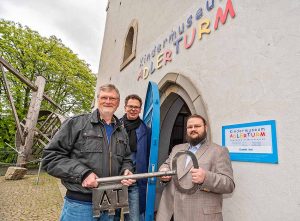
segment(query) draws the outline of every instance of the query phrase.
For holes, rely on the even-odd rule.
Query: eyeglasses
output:
[[[130,105],[126,105],[127,108],[131,110],[135,110],[133,109],[137,110],[141,108],[142,107]]]
[[[113,102],[117,101],[118,100],[120,99],[116,97],[112,97],[104,96],[102,97],[100,97],[101,102],[102,101],[106,101],[109,100]]]
[[[194,129],[192,128],[198,129],[204,126],[205,125],[201,125],[195,124],[197,125],[191,125],[187,126],[188,131],[189,130]]]

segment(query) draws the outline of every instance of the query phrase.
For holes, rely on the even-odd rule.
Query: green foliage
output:
[[[47,38],[40,36],[38,32],[32,30],[28,27],[17,24],[13,22],[0,19],[0,56],[12,65],[18,71],[34,83],[36,76],[41,75],[46,79],[45,93],[61,106],[65,114],[75,114],[90,111],[90,109],[94,95],[94,89],[96,78],[85,61],[81,60],[55,36]],[[1,158],[1,152],[5,146],[5,141],[14,147],[14,138],[16,131],[11,109],[3,87],[2,82],[0,82],[0,110],[1,114],[0,119],[0,162],[3,162]],[[25,118],[29,107],[31,95],[31,90],[11,73],[6,73],[8,78],[12,94],[20,120]],[[55,108],[49,103],[43,100],[41,109],[55,110]]]

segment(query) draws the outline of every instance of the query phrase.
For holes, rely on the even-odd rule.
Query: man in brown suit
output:
[[[161,177],[161,181],[167,183],[163,191],[156,218],[157,221],[170,221],[172,214],[175,221],[222,221],[222,194],[228,193],[232,193],[235,187],[233,176],[233,172],[228,150],[226,147],[222,147],[216,144],[207,141],[207,127],[205,119],[199,115],[191,115],[187,121],[187,139],[188,143],[177,145],[173,148],[171,153],[167,160],[160,167],[159,171],[165,171],[172,170],[172,160],[177,152],[189,150],[195,154],[199,165],[198,169],[192,168],[192,162],[189,156],[181,155],[177,161],[177,173],[180,185],[185,188],[189,188],[195,184],[199,185],[199,189],[193,194],[189,195],[178,191],[175,186],[171,176],[167,176]]]

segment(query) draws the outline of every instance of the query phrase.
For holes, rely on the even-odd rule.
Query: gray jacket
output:
[[[128,142],[128,136],[120,121],[115,117],[116,124],[115,124],[109,145],[108,142],[103,122],[98,118],[98,110],[95,110],[93,113],[76,116],[69,119],[65,122],[44,150],[43,155],[43,168],[51,175],[61,179],[63,184],[68,190],[83,193],[91,193],[91,189],[82,187],[81,184],[86,175],[93,172],[99,177],[117,176],[123,173],[125,169],[132,170],[132,163],[130,157],[131,152]]]

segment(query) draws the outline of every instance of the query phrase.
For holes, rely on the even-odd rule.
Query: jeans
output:
[[[135,183],[135,185],[131,186],[128,187],[128,197],[129,209],[129,213],[124,214],[124,221],[140,221],[144,220],[142,216],[142,214],[140,218],[139,207],[139,194],[138,187]],[[117,211],[116,209],[116,214],[114,220],[115,221],[119,221],[120,219],[120,215],[121,211],[119,208]]]
[[[113,216],[109,216],[107,212],[106,211],[102,213],[101,214],[99,218],[93,218],[93,216],[92,203],[90,202],[79,201],[70,199],[66,197],[65,196],[64,203],[60,219],[60,221],[113,221]]]
[[[144,221],[145,219],[145,213],[140,213],[139,217],[139,221]]]

